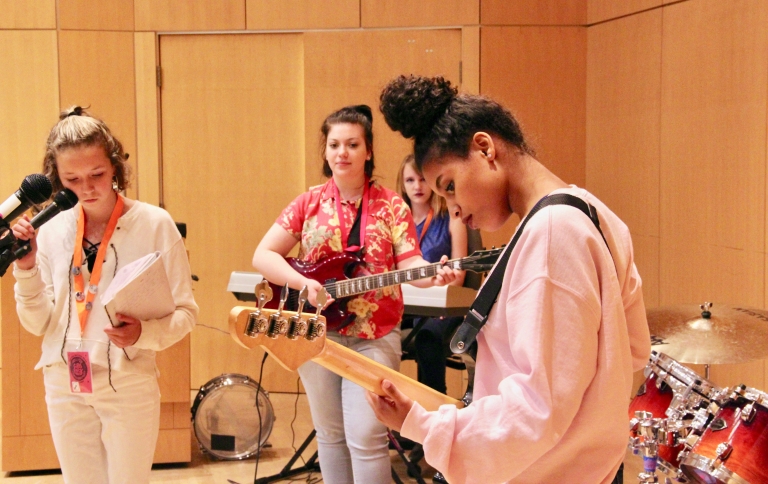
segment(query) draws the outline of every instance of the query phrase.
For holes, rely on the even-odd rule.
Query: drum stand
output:
[[[296,468],[291,469],[295,462],[301,457],[303,453],[315,437],[316,432],[314,428],[283,469],[277,474],[271,476],[255,479],[253,484],[266,484],[287,479],[289,477],[305,473],[316,472],[320,472],[320,465],[317,460],[318,454],[316,450],[304,465]]]
[[[659,483],[659,476],[655,475],[658,461],[658,446],[657,435],[659,430],[662,425],[662,419],[654,418],[650,412],[638,411],[635,418],[630,422],[632,426],[631,430],[632,434],[637,436],[630,438],[630,445],[634,454],[642,453],[644,472],[638,474],[639,484],[655,484]],[[663,484],[672,484],[672,480],[665,476]]]

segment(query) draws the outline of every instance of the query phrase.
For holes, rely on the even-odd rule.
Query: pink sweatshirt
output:
[[[585,190],[573,186],[556,192],[570,193],[588,201],[597,209],[610,252],[591,220],[575,208],[561,204],[544,208],[529,221],[510,258],[498,300],[478,338],[478,354],[474,385],[474,403],[461,410],[448,404],[431,413],[416,403],[405,420],[401,435],[424,444],[426,462],[443,472],[450,484],[473,483],[610,483],[624,457],[628,434],[628,407],[633,374],[647,363],[650,353],[650,341],[639,275],[634,263],[631,239],[627,226],[599,200]]]

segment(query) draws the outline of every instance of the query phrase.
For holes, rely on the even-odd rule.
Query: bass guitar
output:
[[[440,405],[451,404],[461,408],[464,403],[432,389],[400,373],[326,338],[326,319],[320,313],[327,299],[325,291],[319,290],[317,297],[318,308],[315,313],[303,312],[306,301],[307,290],[300,291],[297,311],[284,310],[288,290],[282,289],[277,309],[269,309],[264,306],[272,297],[272,289],[267,281],[261,281],[255,290],[258,307],[237,306],[230,311],[229,320],[230,334],[238,344],[248,349],[261,347],[277,360],[280,365],[290,371],[295,371],[305,362],[311,360],[370,391],[382,396],[381,383],[383,379],[390,380],[405,394],[428,410],[436,410]]]
[[[386,287],[435,276],[442,265],[438,263],[407,269],[397,270],[379,274],[363,275],[365,263],[359,255],[349,252],[343,252],[314,263],[305,262],[295,258],[285,258],[292,268],[307,278],[320,282],[334,301],[324,310],[328,331],[336,331],[349,325],[355,320],[355,314],[347,312],[347,303],[353,296]],[[480,250],[467,257],[447,261],[445,266],[458,270],[467,270],[480,273],[490,271],[504,247],[487,250]],[[298,290],[290,289],[284,308],[295,312],[298,306]],[[277,309],[277,301],[272,301],[265,306],[270,309]],[[281,287],[270,283],[273,291],[279,291]]]

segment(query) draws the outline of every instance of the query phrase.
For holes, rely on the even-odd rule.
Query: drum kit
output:
[[[242,460],[247,459],[259,452],[262,447],[268,446],[267,440],[271,433],[275,418],[269,396],[257,382],[245,375],[234,373],[227,373],[214,378],[201,387],[191,409],[194,432],[202,451],[222,460]]]
[[[709,365],[741,363],[768,357],[768,311],[741,307],[714,307],[710,302],[699,305],[685,305],[648,310],[648,322],[652,337],[652,345],[661,351],[654,350],[644,372],[646,378],[629,406],[629,449],[643,457],[643,471],[638,476],[640,483],[768,484],[768,393],[742,385],[720,388],[709,381]],[[704,378],[682,364],[705,364]]]

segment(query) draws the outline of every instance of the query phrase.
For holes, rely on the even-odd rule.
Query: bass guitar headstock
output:
[[[325,347],[326,321],[320,313],[327,300],[327,294],[323,288],[317,294],[317,313],[302,313],[303,307],[307,300],[307,291],[306,286],[300,293],[297,311],[286,311],[283,307],[288,295],[287,285],[282,288],[280,302],[277,309],[264,308],[264,305],[272,299],[272,290],[265,279],[255,287],[255,293],[258,307],[237,306],[230,311],[229,319],[230,333],[234,340],[248,350],[260,345],[285,368],[293,372],[305,362],[320,354]]]

